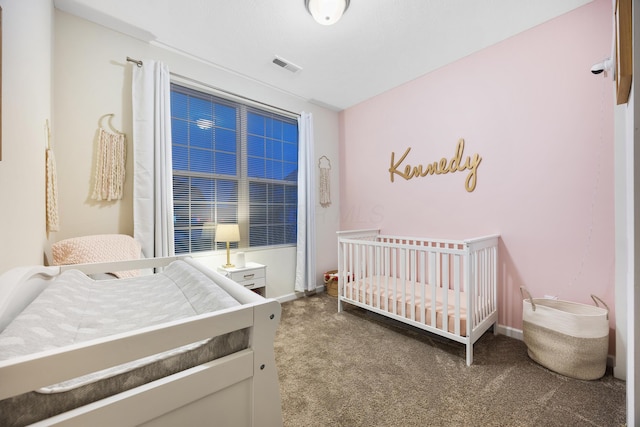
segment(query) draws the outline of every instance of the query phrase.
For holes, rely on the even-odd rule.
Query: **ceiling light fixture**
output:
[[[305,0],[305,6],[307,10],[317,22],[323,25],[331,25],[337,22],[348,8],[351,0]]]

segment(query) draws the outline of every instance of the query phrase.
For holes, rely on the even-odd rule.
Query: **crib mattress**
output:
[[[188,317],[240,305],[237,301],[196,268],[182,261],[175,261],[160,273],[136,278],[96,281],[76,270],[65,271],[52,283],[0,333],[0,360],[34,353]],[[0,425],[22,425],[31,423],[206,362],[248,348],[249,330],[245,329],[220,336],[47,387],[0,401]]]
[[[444,300],[445,289],[436,286],[436,296],[435,303],[432,299],[432,285],[416,283],[414,288],[414,283],[408,280],[403,283],[399,279],[382,276],[370,276],[360,280],[351,281],[346,284],[346,297],[373,307],[444,330],[445,307]],[[455,310],[456,290],[446,289],[447,299],[447,332],[455,333]],[[460,307],[460,323],[459,336],[466,336],[467,308],[467,298],[465,292],[460,291],[459,295]],[[432,324],[432,311],[436,312],[436,325]],[[424,305],[422,301],[423,289],[424,287]]]

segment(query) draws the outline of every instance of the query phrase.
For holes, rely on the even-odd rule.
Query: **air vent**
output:
[[[303,68],[285,59],[278,56],[277,56],[271,61],[275,64],[285,69],[294,73],[298,72]]]

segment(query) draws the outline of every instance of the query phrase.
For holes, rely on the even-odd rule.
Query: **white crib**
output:
[[[380,235],[380,229],[338,231],[338,310],[342,311],[345,302],[408,324],[466,345],[466,364],[471,365],[473,361],[473,344],[492,326],[497,324],[497,251],[499,235],[461,240],[448,240]]]

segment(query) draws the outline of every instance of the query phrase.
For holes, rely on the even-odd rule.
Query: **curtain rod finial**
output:
[[[136,60],[127,56],[126,59],[128,62],[132,62],[136,64],[138,67],[142,67],[143,65],[143,61],[139,60]]]

